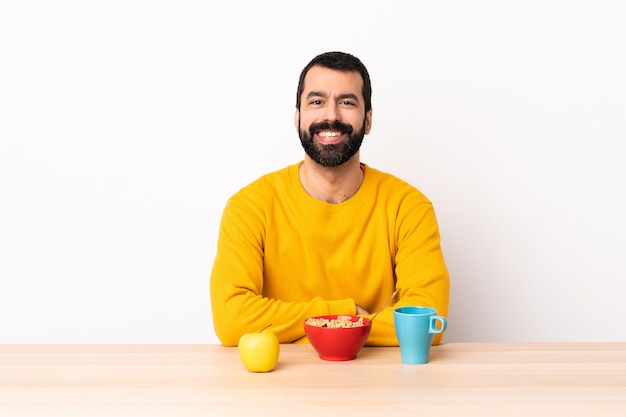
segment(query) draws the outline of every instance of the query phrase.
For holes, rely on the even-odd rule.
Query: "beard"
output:
[[[365,135],[365,120],[364,118],[363,127],[355,132],[352,126],[338,121],[333,123],[327,122],[315,123],[310,126],[308,131],[299,128],[299,135],[301,143],[307,155],[317,163],[325,167],[336,167],[348,161],[359,150]],[[340,143],[332,144],[322,144],[315,141],[314,137],[316,133],[324,130],[334,130],[348,134],[348,139]]]

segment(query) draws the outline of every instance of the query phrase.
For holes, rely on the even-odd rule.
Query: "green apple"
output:
[[[267,329],[268,326],[257,333],[249,333],[242,335],[238,343],[238,351],[241,359],[247,369],[252,372],[268,372],[273,370],[278,360],[280,348],[279,341],[275,334]]]

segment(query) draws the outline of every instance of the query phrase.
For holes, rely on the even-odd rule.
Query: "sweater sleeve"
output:
[[[396,282],[396,288],[399,292],[397,301],[394,305],[387,308],[378,316],[373,324],[372,331],[368,340],[368,344],[381,346],[390,345],[397,345],[394,324],[393,309],[402,306],[425,306],[435,308],[438,314],[447,318],[448,311],[450,280],[440,244],[440,237],[438,225],[434,210],[430,202],[418,202],[414,204],[409,204],[400,210],[396,227],[396,249],[394,263]],[[441,344],[443,333],[434,335],[433,344]]]
[[[266,223],[266,217],[262,199],[246,193],[239,193],[229,200],[223,212],[218,237],[217,249],[210,280],[211,304],[214,328],[217,336],[225,346],[236,346],[242,334],[256,332],[271,324],[271,329],[282,343],[294,342],[304,337],[303,321],[309,316],[337,314],[355,314],[356,306],[354,299],[326,300],[319,297],[314,297],[307,301],[298,302],[268,298],[263,295],[264,244]]]

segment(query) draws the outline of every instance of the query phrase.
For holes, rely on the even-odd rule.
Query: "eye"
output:
[[[343,100],[345,101],[340,102],[340,105],[347,106],[356,106],[356,103],[352,101],[348,100]]]
[[[313,100],[309,101],[310,106],[311,105],[313,105],[317,106],[322,104],[322,100],[318,99]]]

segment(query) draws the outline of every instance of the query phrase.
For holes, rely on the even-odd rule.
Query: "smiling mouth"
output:
[[[317,138],[321,143],[328,144],[338,143],[343,139],[344,133],[339,131],[333,130],[323,130],[316,133]]]

